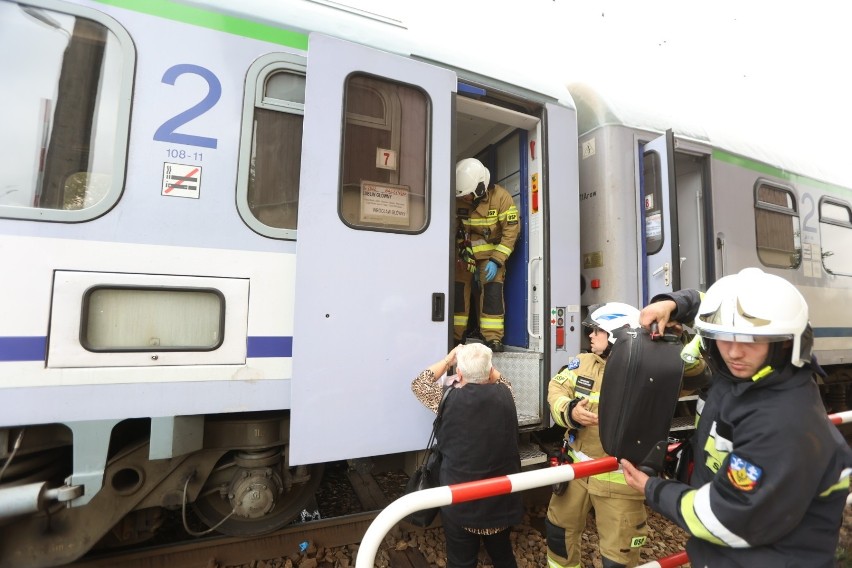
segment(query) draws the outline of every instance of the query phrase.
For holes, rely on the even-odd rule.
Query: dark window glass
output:
[[[410,232],[421,232],[427,225],[427,182],[429,106],[428,99],[422,91],[405,85],[362,75],[354,75],[348,79],[346,89],[346,118],[344,127],[341,188],[339,204],[341,218],[351,227]]]

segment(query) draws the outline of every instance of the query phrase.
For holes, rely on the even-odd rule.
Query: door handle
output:
[[[445,320],[444,315],[445,297],[444,293],[432,293],[432,321],[437,322],[441,322]]]
[[[670,263],[666,262],[656,270],[652,272],[652,276],[657,276],[661,272],[663,272],[665,286],[670,286]]]
[[[529,336],[538,339],[542,338],[541,333],[537,333],[533,328],[534,315],[533,311],[535,308],[534,304],[536,303],[534,296],[529,302],[528,306],[527,321],[527,332]],[[528,271],[527,278],[528,285],[533,282],[533,263],[539,263],[543,260],[543,256],[537,256],[530,259],[527,267]]]

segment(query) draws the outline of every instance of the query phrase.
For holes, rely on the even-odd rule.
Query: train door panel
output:
[[[642,161],[640,208],[642,212],[640,248],[640,258],[644,258],[643,272],[642,301],[644,306],[654,295],[680,290],[680,259],[678,242],[677,201],[675,193],[674,162],[674,143],[672,131],[668,131],[666,134],[644,145],[641,151]]]
[[[420,368],[447,350],[451,321],[447,313],[451,275],[450,240],[450,204],[452,94],[456,88],[456,75],[449,71],[319,34],[312,34],[309,39],[297,244],[296,302],[294,311],[293,376],[291,383],[291,465],[421,449],[431,421],[430,414],[411,394],[409,384]]]
[[[546,142],[545,149],[532,150],[541,172],[531,188],[530,239],[531,244],[529,270],[532,280],[531,312],[542,319],[530,321],[530,335],[541,339],[548,355],[542,387],[546,397],[547,381],[580,351],[582,328],[580,324],[580,279],[577,268],[582,266],[580,255],[579,159],[577,151],[578,134],[576,111],[548,103],[545,107],[547,123],[543,133]],[[542,411],[547,416],[547,404],[545,399]],[[544,187],[540,187],[542,176],[546,176]],[[540,163],[546,158],[546,168]]]

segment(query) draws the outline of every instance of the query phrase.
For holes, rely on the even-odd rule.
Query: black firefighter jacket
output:
[[[692,440],[695,463],[690,485],[658,478],[649,479],[645,493],[648,506],[672,519],[692,535],[686,546],[692,567],[740,567],[797,567],[806,568],[833,567],[844,505],[849,492],[849,469],[852,465],[852,451],[827,416],[809,365],[799,368],[788,365],[757,380],[742,380],[729,375],[726,368],[716,370]],[[675,320],[689,322],[696,316],[699,300],[697,292],[689,290],[668,295],[678,304]]]

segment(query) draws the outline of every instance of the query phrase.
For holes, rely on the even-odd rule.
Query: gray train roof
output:
[[[852,170],[846,166],[845,161],[834,157],[843,153],[841,148],[829,147],[828,143],[814,135],[814,152],[798,152],[803,140],[792,138],[760,139],[762,132],[748,131],[749,126],[737,123],[733,113],[730,121],[720,120],[706,109],[673,104],[672,99],[681,93],[675,85],[667,96],[661,89],[643,97],[635,88],[602,88],[577,82],[567,84],[578,112],[578,129],[580,136],[604,125],[622,125],[661,134],[670,128],[681,138],[689,139],[757,161],[791,173],[852,189]],[[807,140],[808,132],[791,132],[790,136],[798,136]],[[778,116],[777,121],[785,121],[785,116]]]

